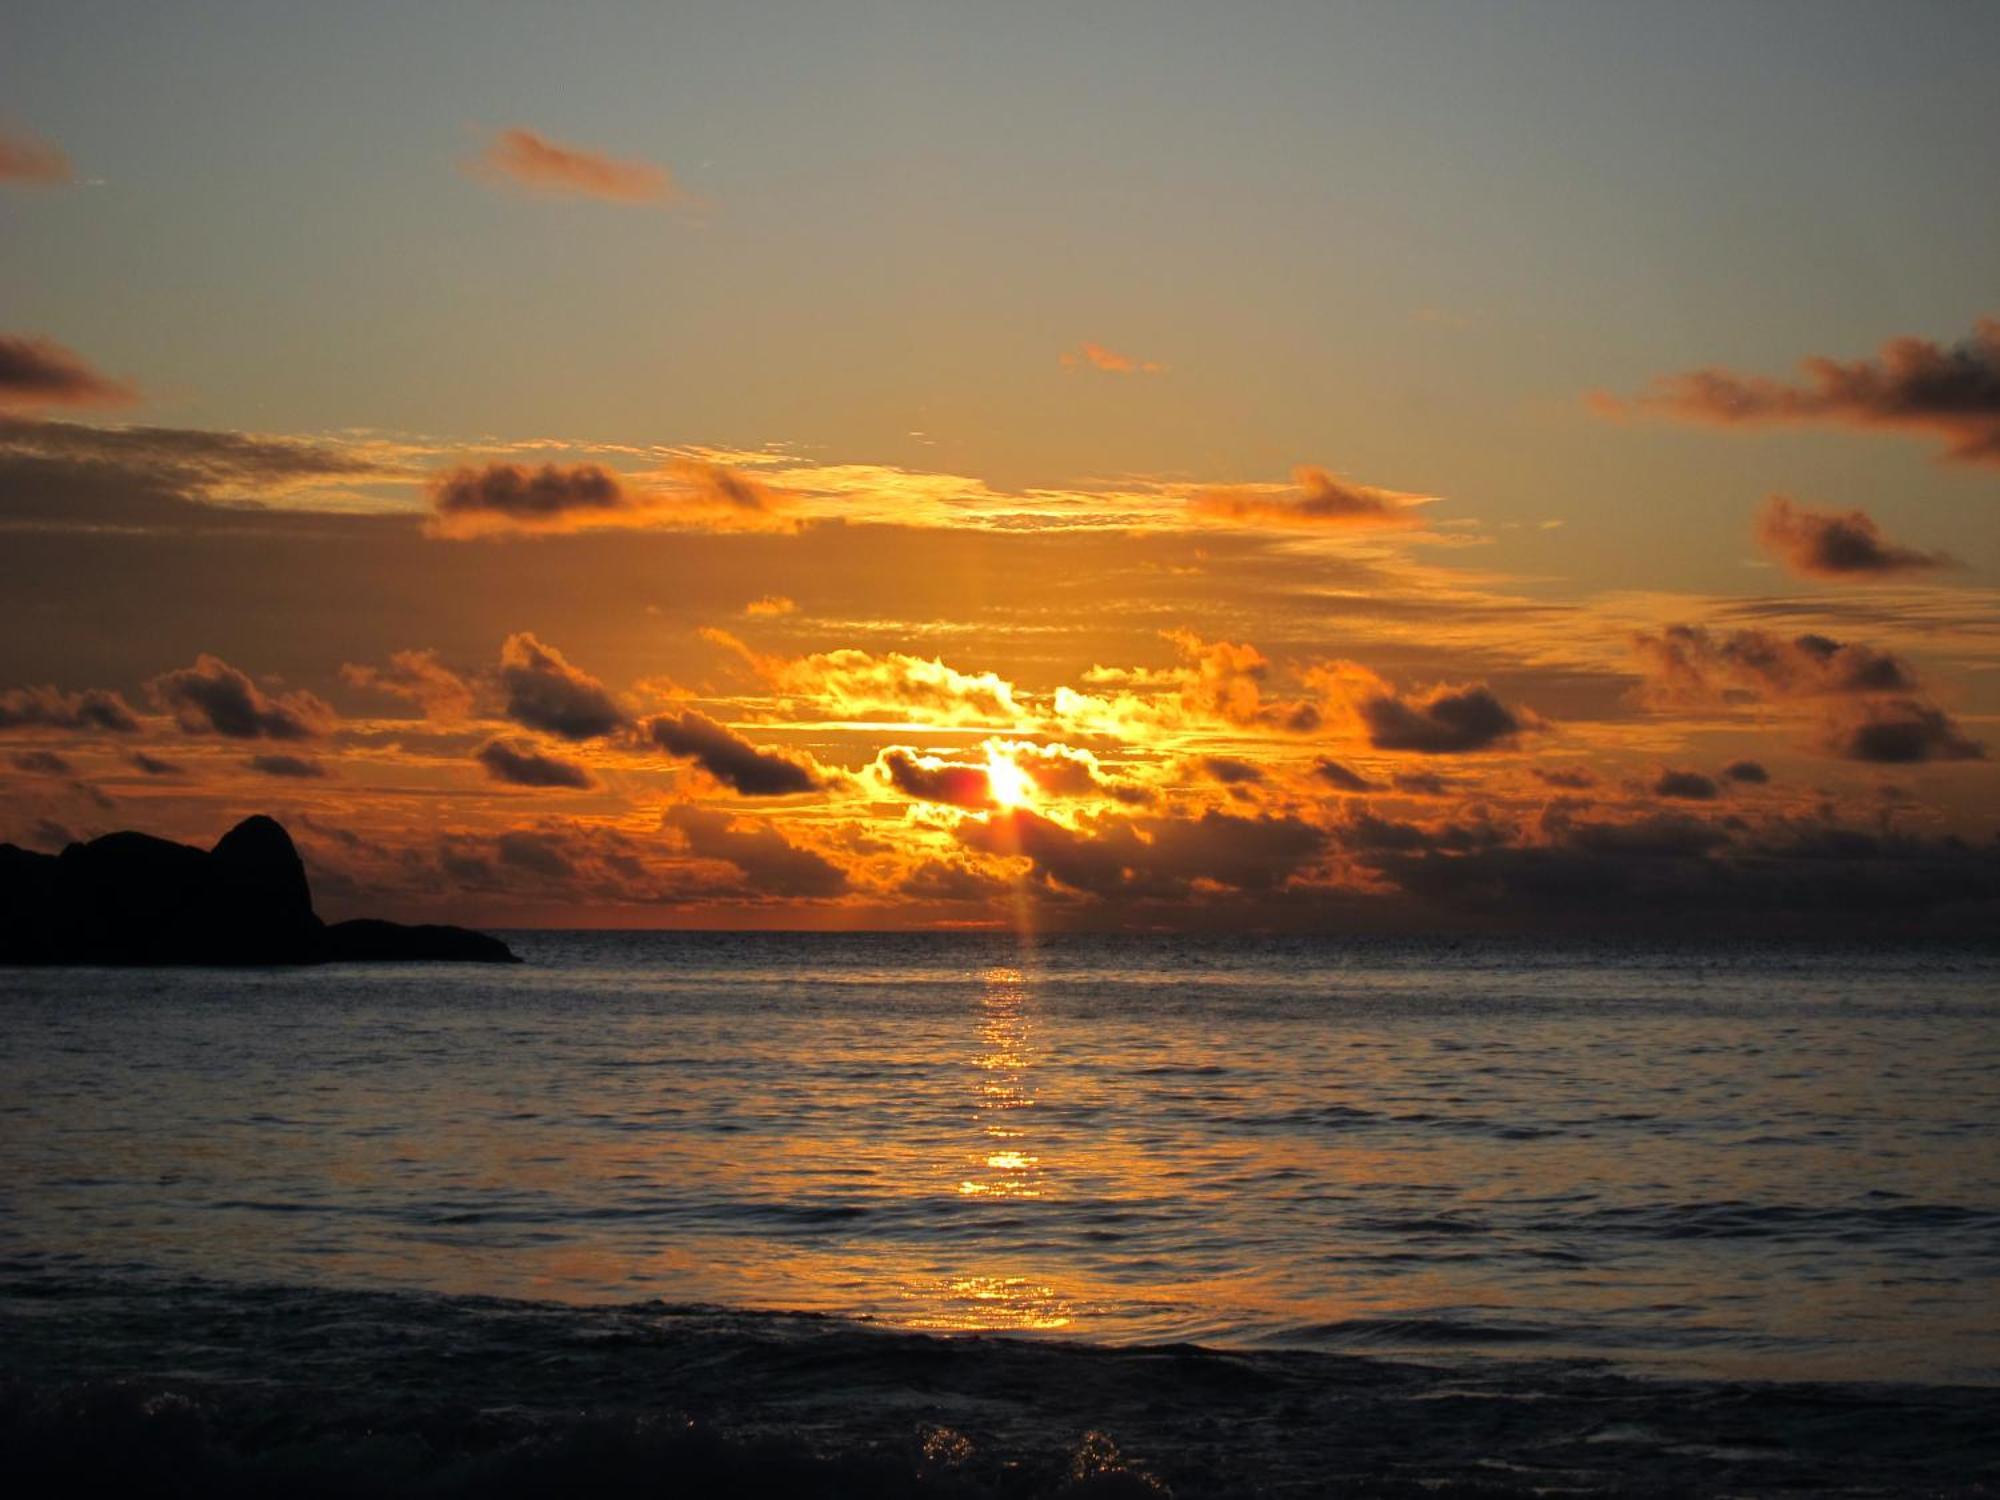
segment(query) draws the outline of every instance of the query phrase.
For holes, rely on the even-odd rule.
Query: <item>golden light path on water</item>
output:
[[[969,1199],[1040,1199],[1044,1192],[1042,1161],[1034,1146],[1034,1068],[1040,1057],[1032,989],[1021,968],[993,967],[982,974],[975,1063],[982,1076],[972,1106],[979,1134],[969,1153],[970,1174],[958,1183],[958,1194]],[[1069,1326],[1075,1318],[1072,1302],[1033,1274],[974,1274],[947,1279],[936,1287],[905,1294],[929,1306],[909,1320],[915,1325],[940,1330],[1055,1330]]]

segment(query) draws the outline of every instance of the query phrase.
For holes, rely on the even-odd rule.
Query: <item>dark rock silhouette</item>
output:
[[[57,857],[0,844],[0,963],[155,965],[174,964],[251,965],[380,960],[407,961],[515,962],[517,957],[499,940],[467,929],[363,920],[327,925],[314,913],[304,866],[285,828],[269,817],[253,816],[236,825],[209,852],[135,832],[120,832],[69,846]]]

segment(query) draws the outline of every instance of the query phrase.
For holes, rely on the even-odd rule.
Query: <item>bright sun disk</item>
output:
[[[992,800],[1001,807],[1010,809],[1020,806],[1031,797],[1035,789],[1035,784],[1030,776],[1011,759],[1003,754],[989,751],[987,769],[989,790]]]

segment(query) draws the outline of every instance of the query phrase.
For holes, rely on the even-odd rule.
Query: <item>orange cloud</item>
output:
[[[1772,495],[1756,519],[1755,534],[1759,543],[1797,575],[1805,577],[1866,579],[1950,566],[1952,560],[1940,553],[1928,553],[1892,544],[1882,534],[1873,519],[1859,509],[1843,513],[1814,511],[1795,504],[1784,495]]]
[[[1165,373],[1167,368],[1164,364],[1125,355],[1093,342],[1084,341],[1073,350],[1064,352],[1060,357],[1061,367],[1071,370],[1089,370],[1118,375],[1155,375]]]
[[[549,195],[586,197],[622,203],[670,202],[681,195],[666,168],[640,160],[623,160],[586,148],[562,144],[521,126],[500,130],[468,167],[474,175]]]
[[[1351,483],[1314,466],[1302,466],[1294,470],[1294,486],[1254,485],[1221,487],[1196,493],[1187,503],[1191,513],[1220,520],[1265,525],[1341,528],[1385,528],[1414,526],[1419,521],[1415,509],[1433,498]]]
[[[406,650],[393,653],[387,667],[379,668],[350,663],[341,665],[341,676],[354,686],[381,692],[419,705],[427,718],[446,723],[462,721],[471,715],[476,697],[472,685],[443,664],[434,650]]]
[[[766,595],[750,602],[745,606],[744,613],[751,617],[774,617],[794,613],[798,607],[795,601],[788,597],[779,595]]]
[[[763,679],[782,692],[814,701],[829,717],[845,719],[911,718],[930,723],[998,723],[1010,726],[1025,714],[1012,683],[991,672],[964,673],[942,662],[899,653],[873,654],[852,647],[790,659],[761,655],[725,631],[703,629],[702,636],[735,652]]]
[[[53,143],[22,131],[0,131],[0,183],[28,186],[56,186],[74,182],[72,167],[65,153]]]
[[[78,354],[47,338],[0,335],[0,405],[91,407],[126,405],[138,400],[138,391],[130,384],[103,376]]]
[[[2000,465],[2000,318],[1979,318],[1970,337],[1950,347],[1912,336],[1887,340],[1876,357],[1845,361],[1815,355],[1800,362],[1802,378],[1797,384],[1712,367],[1657,379],[1649,389],[1627,402],[1600,392],[1590,402],[1603,415],[1655,412],[1682,419],[1724,425],[1813,423],[1938,435],[1946,441],[1945,457],[1959,462]]]
[[[641,483],[596,464],[544,465],[537,469],[506,462],[454,469],[433,477],[429,484],[433,514],[424,527],[429,536],[451,539],[560,535],[607,528],[714,530],[787,530],[793,524],[775,514],[780,497],[760,482],[720,464],[681,459],[654,482]]]

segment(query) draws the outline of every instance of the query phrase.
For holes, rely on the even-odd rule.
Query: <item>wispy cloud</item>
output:
[[[1114,375],[1158,375],[1166,373],[1168,367],[1161,363],[1124,354],[1093,342],[1086,341],[1062,353],[1059,362],[1064,369],[1075,371],[1092,371]]]
[[[75,179],[68,156],[54,143],[25,131],[18,130],[0,130],[0,184],[34,187],[60,186],[72,183]]]
[[[672,202],[682,196],[667,168],[644,160],[618,158],[594,149],[555,141],[535,131],[519,126],[499,130],[467,168],[473,175],[542,194],[589,198],[631,204]]]

